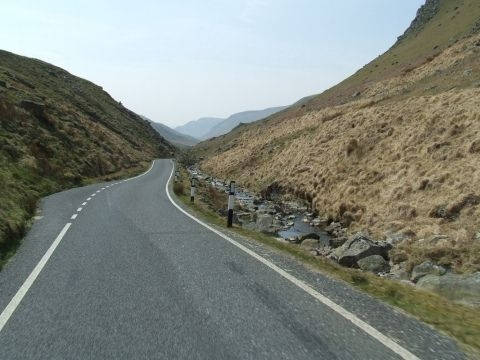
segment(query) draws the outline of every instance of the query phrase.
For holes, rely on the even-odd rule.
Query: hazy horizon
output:
[[[327,1],[250,0],[225,2],[217,0],[198,2],[192,1],[144,1],[141,6],[122,0],[113,5],[106,1],[84,1],[74,4],[57,0],[39,1],[32,4],[24,0],[8,1],[1,4],[5,19],[0,25],[1,48],[19,54],[40,59],[61,67],[74,74],[100,85],[116,99],[132,110],[153,120],[174,127],[202,117],[225,117],[238,112],[291,104],[303,97],[320,92],[339,82],[388,49],[410,24],[423,0],[413,0],[406,2],[342,0],[333,4]]]

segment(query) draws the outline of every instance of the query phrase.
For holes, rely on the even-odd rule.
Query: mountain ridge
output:
[[[177,131],[162,123],[156,122],[144,116],[140,115],[143,119],[148,121],[153,128],[164,138],[172,144],[182,147],[187,146],[187,147],[192,146],[197,144],[200,140],[188,135],[183,134]]]
[[[207,139],[215,137],[226,134],[237,126],[241,123],[249,123],[257,121],[263,119],[280,111],[284,110],[288,106],[280,106],[278,107],[272,107],[259,110],[252,110],[244,111],[237,113],[231,115],[227,118],[210,129],[210,131],[203,136],[202,139]]]

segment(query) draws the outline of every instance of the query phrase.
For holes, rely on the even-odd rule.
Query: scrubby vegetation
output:
[[[97,178],[107,178],[138,170],[153,158],[171,156],[173,148],[151,128],[149,124],[114,100],[98,86],[72,75],[61,69],[43,62],[0,51],[0,262],[0,266],[15,248],[24,233],[27,222],[34,212],[38,200],[41,196],[73,186],[78,186]]]

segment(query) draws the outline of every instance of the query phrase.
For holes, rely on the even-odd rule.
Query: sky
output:
[[[0,49],[44,60],[101,86],[116,99],[132,110],[153,120],[173,127],[206,116],[226,117],[237,112],[291,104],[305,96],[319,93],[344,79],[388,49],[406,29],[425,0],[153,0],[75,0],[1,0]]]

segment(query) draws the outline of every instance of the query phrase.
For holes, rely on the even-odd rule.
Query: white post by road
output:
[[[235,185],[235,181],[231,181],[230,184],[228,200],[228,209],[227,213],[228,213],[227,223],[227,227],[232,227],[233,221],[233,209],[234,205]]]
[[[196,184],[196,180],[195,177],[192,177],[191,180],[191,203],[194,203],[195,191]]]

